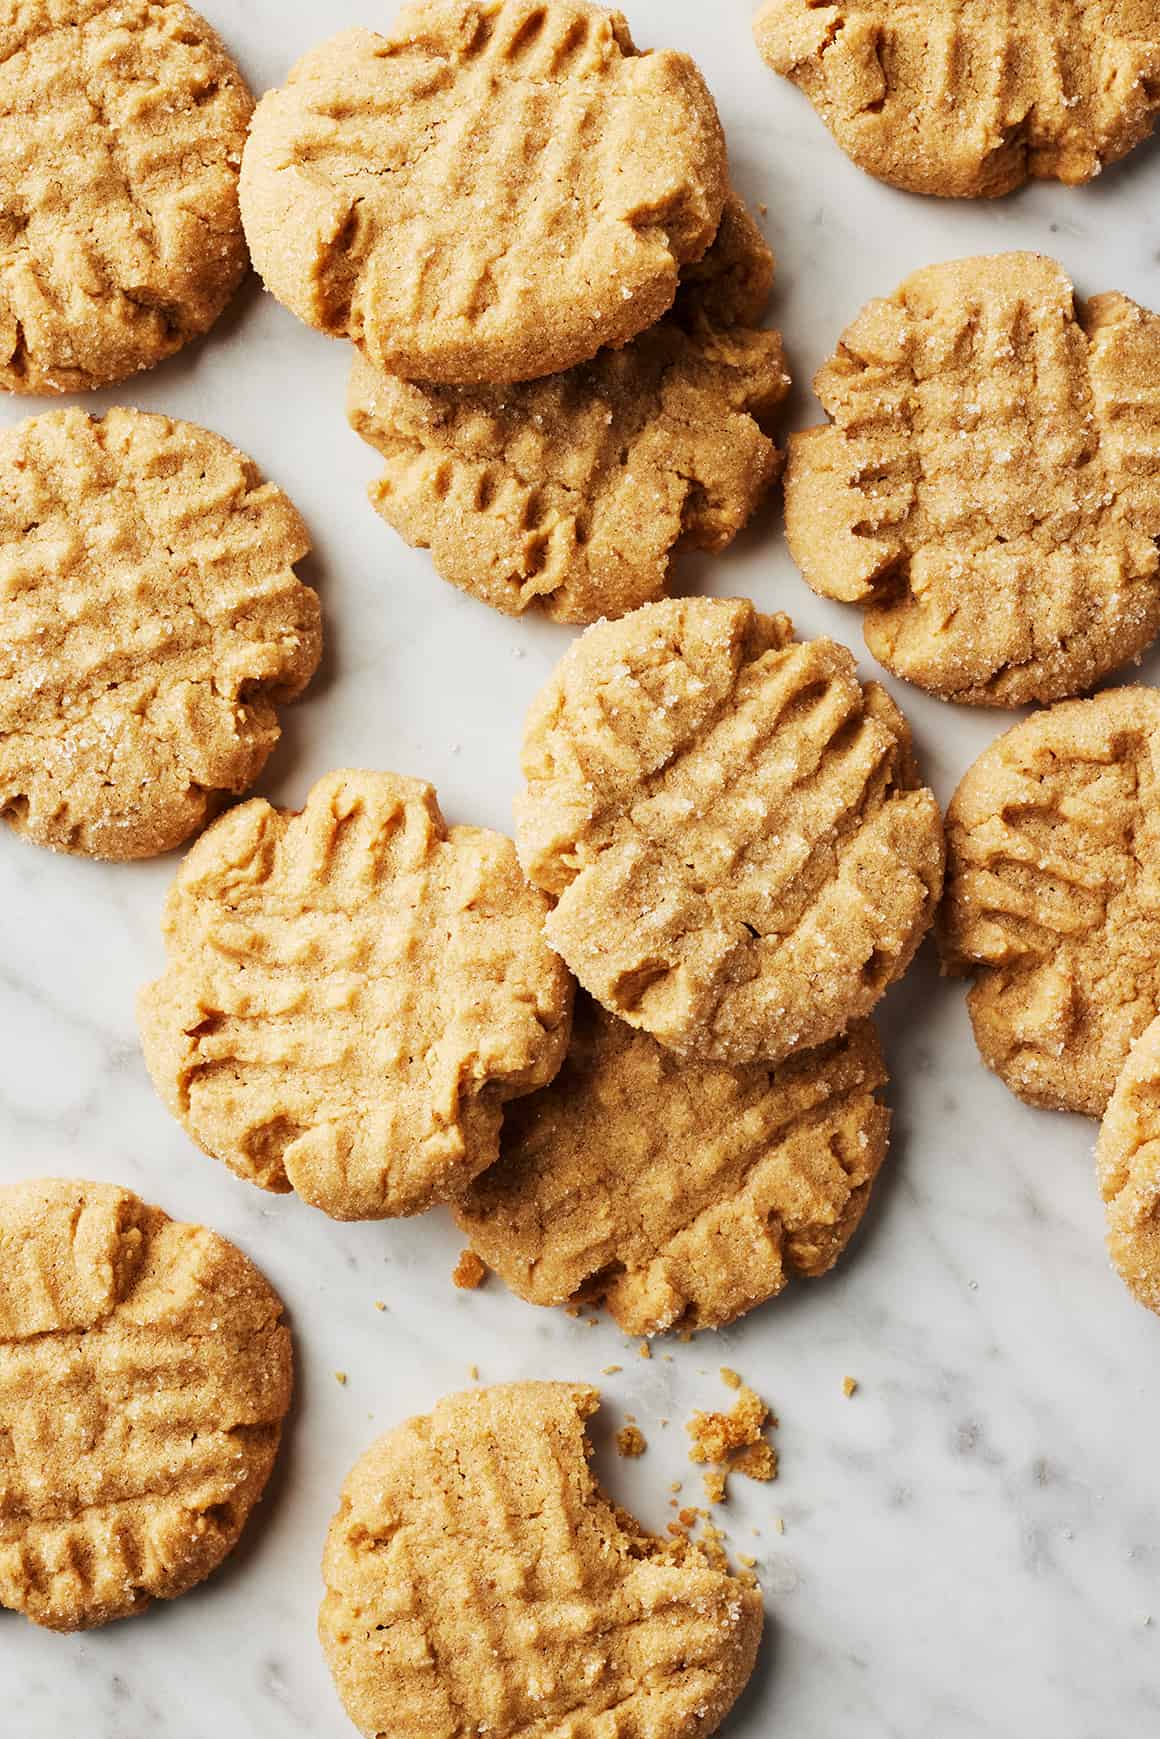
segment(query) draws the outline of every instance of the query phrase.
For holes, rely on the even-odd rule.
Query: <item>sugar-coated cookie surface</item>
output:
[[[209,24],[179,0],[21,0],[0,15],[0,389],[32,393],[76,391],[106,384],[157,363],[214,323],[249,263],[238,210],[238,173],[253,103],[240,73]]]
[[[990,197],[1004,194],[1031,178],[1052,178],[1071,184],[1086,182],[1149,135],[1160,107],[1160,13],[1152,0],[898,0],[765,0],[753,23],[758,47],[769,65],[801,87],[845,152],[867,172],[906,190],[949,197]]]
[[[948,700],[1011,707],[1076,694],[1147,647],[1160,629],[1160,318],[1117,293],[1078,303],[1063,269],[1040,254],[1014,253],[945,263],[913,273],[891,298],[873,301],[856,317],[814,383],[832,423],[791,436],[785,488],[787,537],[796,562],[816,592],[864,607],[867,646],[888,669]]]
[[[499,1159],[456,1204],[456,1218],[475,1250],[519,1296],[541,1305],[601,1300],[627,1334],[720,1327],[782,1291],[794,1276],[816,1276],[832,1268],[858,1225],[887,1147],[890,1113],[877,1095],[887,1078],[874,1024],[863,1020],[821,1050],[795,1054],[776,1069],[756,1065],[743,1070],[678,1058],[646,1034],[635,1031],[582,995],[578,1000],[569,1054],[552,1084],[507,1109]]]
[[[830,641],[794,642],[788,618],[759,615],[747,600],[700,598],[650,604],[617,622],[596,624],[573,644],[529,710],[522,753],[526,788],[517,800],[517,846],[528,877],[556,899],[545,932],[585,988],[610,1011],[684,1055],[731,1064],[770,1061],[828,1041],[869,1010],[904,970],[931,920],[942,884],[943,846],[940,809],[915,768],[907,725],[883,689],[859,684],[850,652]]]
[[[320,1638],[346,1710],[363,1734],[401,1739],[575,1739],[582,1734],[648,1735],[648,1739],[703,1739],[715,1732],[751,1674],[762,1630],[762,1603],[757,1589],[713,1565],[696,1543],[652,1537],[604,1496],[590,1471],[584,1422],[599,1406],[595,1389],[563,1383],[523,1382],[453,1396],[387,1434],[368,1450],[349,1475],[325,1545]]]
[[[237,1248],[204,1227],[178,1223],[121,1187],[80,1181],[43,1179],[0,1187],[0,1603],[55,1631],[85,1629],[142,1611],[152,1600],[180,1595],[209,1575],[233,1547],[273,1467],[292,1387],[292,1349],[280,1301],[257,1269]]]
[[[1127,686],[1037,712],[993,742],[965,775],[947,813],[948,874],[939,938],[947,968],[975,978],[967,1001],[982,1057],[1020,1097],[1032,1103],[1102,1116],[1132,1044],[1160,1009],[1160,910],[1155,891],[1160,864],[1160,689]]]
[[[1118,1078],[1102,1122],[1097,1149],[1098,1176],[1107,1214],[1109,1251],[1117,1271],[1136,1298],[1149,1309],[1160,1314],[1160,1021],[1157,1017],[1136,1040]]]
[[[244,156],[240,200],[255,266],[274,295],[309,325],[354,339],[378,368],[409,378],[447,383],[510,382],[562,370],[634,337],[664,314],[675,297],[680,265],[703,256],[718,226],[727,189],[726,150],[714,103],[691,59],[672,51],[637,53],[622,15],[579,0],[423,0],[402,9],[388,37],[365,29],[346,32],[307,54],[259,105]]]
[[[301,814],[278,810],[259,799],[232,810],[202,836],[181,867],[165,906],[168,970],[141,994],[139,1016],[146,1062],[161,1097],[202,1148],[263,1189],[296,1192],[337,1219],[377,1218],[418,1212],[454,1194],[496,1157],[503,1102],[543,1084],[556,1072],[568,1044],[572,981],[541,935],[546,901],[522,880],[511,840],[482,828],[446,827],[430,785],[391,774],[345,770],[316,783]]]
[[[256,778],[280,735],[276,706],[297,696],[315,671],[322,647],[318,598],[292,571],[311,546],[305,526],[289,499],[226,440],[195,425],[133,410],[114,409],[99,419],[70,408],[34,417],[0,434],[0,813],[29,840],[61,850],[114,859],[147,857],[173,848],[205,822],[227,794],[242,793]]]
[[[515,614],[537,605],[555,620],[585,623],[618,615],[664,594],[674,551],[685,548],[723,549],[743,528],[781,467],[781,456],[764,426],[790,386],[778,333],[756,328],[772,280],[773,258],[741,201],[731,194],[715,243],[698,267],[689,268],[672,314],[628,344],[565,373],[518,385],[468,388],[431,386],[385,375],[356,355],[347,399],[350,423],[386,460],[383,477],[369,491],[379,513],[412,544],[431,548],[440,574],[498,609]]]

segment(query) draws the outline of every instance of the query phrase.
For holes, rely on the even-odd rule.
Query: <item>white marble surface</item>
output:
[[[1093,1125],[1021,1107],[977,1061],[959,988],[938,983],[928,951],[885,1007],[897,1132],[887,1173],[851,1257],[836,1276],[798,1289],[729,1331],[642,1362],[617,1333],[519,1304],[495,1282],[474,1296],[453,1292],[448,1277],[460,1243],[446,1219],[348,1227],[241,1183],[195,1151],[155,1099],[136,1047],[133,992],[159,966],[158,909],[175,863],[104,867],[54,857],[0,835],[0,1176],[65,1172],[121,1181],[180,1216],[202,1219],[241,1242],[279,1286],[292,1314],[300,1367],[297,1402],[276,1480],[231,1564],[196,1594],[100,1633],[60,1639],[0,1613],[0,1734],[10,1739],[339,1739],[348,1732],[314,1639],[322,1535],[345,1469],[375,1433],[469,1378],[594,1377],[612,1361],[603,1434],[635,1410],[651,1446],[633,1468],[601,1450],[606,1480],[653,1525],[664,1525],[669,1481],[688,1473],[681,1423],[693,1406],[720,1402],[719,1363],[735,1364],[780,1410],[781,1482],[740,1492],[728,1515],[737,1546],[758,1556],[771,1619],[755,1682],[727,1729],[734,1739],[957,1739],[1051,1734],[1054,1739],[1141,1739],[1160,1731],[1160,1400],[1156,1380],[1160,1325],[1132,1303],[1106,1264],[1091,1159]],[[566,631],[503,619],[443,584],[376,519],[363,497],[375,460],[344,426],[345,349],[307,331],[250,284],[207,343],[96,403],[128,402],[203,421],[246,448],[303,508],[317,543],[307,571],[322,593],[329,637],[325,664],[258,789],[296,804],[319,773],[341,764],[390,767],[434,780],[451,818],[508,826],[523,710],[568,638]],[[637,39],[694,51],[718,95],[741,191],[764,204],[781,268],[774,315],[786,333],[798,422],[817,415],[805,384],[859,305],[921,264],[971,252],[1027,245],[1057,254],[1085,292],[1115,288],[1160,305],[1160,144],[1080,192],[1044,186],[992,206],[928,202],[880,188],[846,162],[800,96],[761,67],[748,35],[749,0],[627,0]],[[277,81],[297,54],[336,28],[385,16],[352,0],[208,0],[206,6],[258,91]],[[748,595],[861,648],[858,614],[816,600],[796,575],[772,509],[728,557],[687,563],[688,586]],[[926,701],[896,686],[941,797],[1006,720]],[[0,404],[7,421],[42,406]]]

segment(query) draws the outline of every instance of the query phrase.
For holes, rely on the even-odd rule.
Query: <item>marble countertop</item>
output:
[[[781,1480],[766,1489],[735,1480],[726,1522],[736,1547],[757,1556],[771,1620],[756,1677],[726,1729],[731,1739],[1007,1739],[1137,1739],[1160,1730],[1160,1324],[1131,1301],[1106,1262],[1092,1160],[1094,1124],[1024,1108],[977,1061],[960,987],[939,983],[929,949],[883,1006],[896,1123],[892,1155],[864,1227],[838,1274],[797,1288],[725,1333],[658,1348],[649,1363],[606,1322],[594,1327],[518,1303],[495,1281],[471,1295],[449,1281],[461,1240],[442,1213],[398,1224],[335,1225],[294,1199],[264,1196],[197,1153],[154,1096],[137,1049],[133,993],[161,965],[158,913],[175,861],[112,867],[54,857],[0,834],[0,1177],[58,1172],[121,1181],[180,1217],[204,1220],[249,1250],[280,1290],[292,1315],[300,1370],[296,1404],[273,1485],[228,1566],[191,1596],[100,1632],[61,1639],[0,1613],[0,1732],[13,1739],[343,1739],[347,1726],[314,1639],[321,1542],[345,1469],[376,1433],[469,1381],[551,1376],[600,1380],[607,1402],[598,1431],[601,1476],[648,1523],[663,1528],[671,1479],[691,1478],[682,1423],[692,1409],[726,1400],[717,1367],[735,1365],[780,1413]],[[432,779],[450,819],[509,827],[523,711],[570,637],[566,630],[503,618],[444,584],[375,517],[363,495],[376,461],[344,424],[345,348],[306,331],[251,282],[206,343],[88,406],[131,403],[204,422],[246,449],[303,509],[317,546],[304,571],[322,595],[329,640],[323,672],[296,708],[258,790],[293,805],[334,765],[382,766]],[[1085,293],[1114,288],[1160,306],[1160,142],[1081,191],[1045,185],[993,205],[929,202],[880,187],[847,163],[801,96],[762,67],[749,37],[749,0],[626,0],[637,40],[693,51],[720,101],[740,191],[763,205],[780,269],[774,309],[797,384],[791,417],[816,419],[807,381],[859,305],[922,264],[974,252],[1027,246],[1057,255]],[[803,633],[830,632],[861,651],[860,616],[812,596],[788,559],[775,507],[725,557],[687,561],[684,583],[789,611]],[[260,91],[318,38],[387,15],[352,0],[207,0],[204,7]],[[941,798],[1007,719],[934,703],[894,683]],[[632,1410],[651,1445],[640,1463],[618,1461],[609,1438]],[[46,406],[11,399],[0,410],[8,422]]]

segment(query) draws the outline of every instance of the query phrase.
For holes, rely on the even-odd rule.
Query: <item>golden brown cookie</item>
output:
[[[948,874],[940,931],[947,970],[975,975],[968,1002],[982,1059],[1022,1098],[1032,1103],[1102,1116],[1130,1048],[1160,1007],[1160,689],[1127,687],[1039,711],[1004,734],[983,753],[962,780],[947,814]]]
[[[446,827],[431,785],[391,774],[347,771],[330,774],[314,786],[301,813],[278,810],[259,799],[234,809],[202,836],[185,860],[168,897],[163,924],[169,961],[165,975],[141,994],[139,1015],[146,1062],[161,1097],[200,1147],[261,1188],[297,1193],[338,1220],[417,1213],[461,1189],[496,1157],[503,1102],[544,1084],[558,1069],[568,1042],[572,993],[568,973],[542,940],[545,899],[524,883],[510,839],[480,828]]]
[[[0,434],[0,814],[31,840],[57,849],[112,859],[144,858],[173,848],[203,824],[227,794],[240,793],[255,780],[280,735],[275,705],[297,697],[317,667],[322,642],[318,598],[292,571],[311,546],[304,524],[290,501],[227,441],[194,425],[132,410],[112,410],[101,420],[70,408],[32,418]]]
[[[704,1551],[686,1538],[665,1541],[648,1534],[599,1490],[589,1466],[585,1422],[598,1408],[598,1391],[583,1385],[526,1381],[444,1398],[429,1416],[410,1419],[374,1444],[350,1472],[328,1536],[323,1565],[326,1590],[318,1628],[346,1712],[364,1734],[393,1739],[580,1739],[581,1734],[667,1739],[705,1739],[716,1730],[751,1674],[762,1630],[762,1604],[758,1590],[712,1564]]]
[[[152,1600],[179,1596],[209,1575],[233,1548],[273,1466],[292,1387],[292,1350],[280,1300],[241,1251],[204,1227],[176,1222],[124,1189],[100,1183],[47,1179],[0,1187],[0,1603],[55,1631],[73,1631],[142,1612]]]
[[[36,393],[86,390],[152,366],[210,328],[234,291],[249,263],[238,210],[238,171],[253,103],[241,74],[206,21],[179,0],[25,0],[4,8],[0,30],[0,389]]]
[[[888,0],[765,0],[754,21],[755,40],[768,65],[801,87],[844,151],[866,172],[907,190],[948,197],[1001,196],[1032,178],[1082,184],[1128,152],[1151,132],[1160,103],[1160,18],[1153,0],[932,0],[904,5]]]
[[[727,189],[726,151],[713,100],[689,57],[669,51],[638,54],[622,15],[579,0],[428,0],[403,7],[388,38],[365,29],[345,32],[306,55],[257,109],[243,161],[241,196],[246,233],[256,266],[272,293],[310,326],[355,340],[379,369],[411,379],[463,384],[521,380],[569,368],[608,345],[622,345],[659,319],[674,301],[680,266],[703,256],[718,226]]]
[[[413,546],[430,547],[440,575],[497,608],[515,615],[536,604],[555,620],[584,623],[615,616],[664,594],[674,551],[685,548],[722,549],[743,529],[782,463],[764,425],[789,388],[780,336],[756,328],[772,276],[772,257],[740,200],[731,195],[714,247],[684,283],[673,313],[620,350],[605,350],[590,364],[520,386],[444,387],[409,382],[382,373],[356,355],[347,401],[351,426],[385,457],[385,473],[369,490],[375,509]]]
[[[782,1291],[794,1275],[817,1276],[833,1267],[859,1223],[887,1147],[890,1114],[877,1095],[887,1076],[873,1024],[863,1020],[821,1050],[796,1054],[776,1069],[686,1062],[581,996],[566,1063],[551,1085],[508,1108],[502,1132],[500,1158],[456,1204],[456,1219],[477,1253],[521,1297],[540,1305],[602,1300],[626,1334],[720,1327]]]
[[[911,275],[891,298],[868,303],[814,381],[832,423],[791,437],[785,489],[787,538],[796,561],[815,592],[864,607],[866,644],[886,668],[943,698],[980,705],[1013,706],[1075,694],[1144,649],[1160,630],[1160,319],[1117,293],[1078,304],[1062,268],[1042,255],[1015,253],[942,264]]]
[[[653,603],[614,623],[596,624],[575,642],[529,710],[522,759],[527,788],[517,801],[517,845],[528,877],[557,900],[545,933],[584,987],[610,1011],[682,1054],[741,1066],[825,1043],[870,1009],[905,968],[931,920],[943,879],[942,823],[935,797],[921,785],[905,722],[883,689],[859,684],[851,654],[827,639],[796,644],[788,618],[759,615],[748,601],[701,598]]]
[[[1149,1309],[1160,1314],[1160,1017],[1152,1022],[1135,1042],[1117,1081],[1102,1122],[1097,1149],[1098,1176],[1107,1212],[1109,1254],[1128,1289]]]

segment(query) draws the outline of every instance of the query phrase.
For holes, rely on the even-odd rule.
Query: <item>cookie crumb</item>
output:
[[[452,1274],[453,1283],[458,1288],[464,1290],[475,1290],[482,1284],[487,1272],[485,1265],[472,1249],[464,1249],[461,1253]]]
[[[670,1483],[669,1490],[675,1494],[681,1492],[684,1483],[678,1479]]]
[[[777,1517],[774,1524],[776,1531],[779,1535],[784,1536],[786,1529],[785,1522],[782,1517]]]
[[[384,1301],[380,1300],[374,1300],[374,1308],[379,1312],[385,1312],[387,1307]]]
[[[471,1364],[468,1368],[469,1379],[474,1382],[479,1380],[479,1368],[477,1364]]]
[[[685,1427],[692,1440],[689,1456],[694,1463],[710,1464],[720,1476],[706,1475],[706,1488],[712,1502],[725,1501],[728,1474],[735,1471],[760,1482],[768,1482],[777,1477],[778,1464],[776,1451],[763,1435],[766,1425],[776,1426],[777,1420],[768,1407],[754,1391],[739,1380],[737,1388],[737,1400],[731,1412],[696,1412]]]
[[[336,1370],[334,1373],[335,1380],[341,1386],[346,1386],[348,1381],[348,1373],[344,1370]]]
[[[647,1442],[639,1427],[634,1424],[627,1424],[616,1433],[616,1446],[619,1455],[624,1458],[638,1458],[644,1454],[647,1448]]]
[[[612,1375],[621,1372],[623,1368],[620,1364],[612,1363],[602,1368],[602,1375]]]
[[[842,1386],[843,1394],[848,1398],[853,1396],[857,1391],[859,1387],[858,1380],[850,1376],[844,1376]]]
[[[638,1351],[641,1358],[649,1361],[652,1357],[651,1346],[647,1340],[642,1340],[639,1345]]]
[[[708,1503],[716,1505],[724,1502],[726,1498],[726,1476],[723,1471],[712,1470],[705,1473],[703,1477],[703,1483]]]
[[[736,1371],[728,1367],[722,1366],[720,1370],[721,1379],[728,1387],[736,1391],[742,1387],[742,1379]]]

